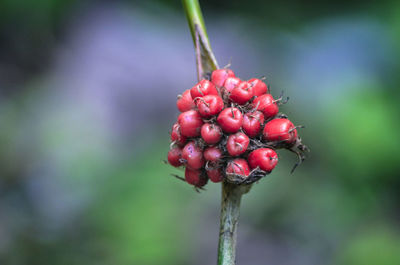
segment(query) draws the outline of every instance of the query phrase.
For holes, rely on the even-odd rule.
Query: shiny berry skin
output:
[[[226,108],[222,111],[220,113],[217,118],[217,122],[221,127],[224,132],[229,133],[234,133],[238,131],[241,127],[243,122],[243,116],[239,109],[232,107],[234,108]]]
[[[214,71],[213,70],[211,77],[211,81],[214,85],[218,87],[222,87],[224,84],[224,83],[228,77],[234,77],[235,75],[233,71],[229,69],[218,69]]]
[[[194,109],[195,105],[191,96],[191,93],[189,89],[182,93],[184,94],[178,96],[178,99],[176,103],[177,107],[181,113],[189,110]]]
[[[254,99],[253,103],[252,103],[254,107],[257,107],[257,110],[263,112],[264,116],[265,120],[266,119],[273,117],[278,114],[279,110],[278,106],[273,98],[270,94],[264,94]]]
[[[189,110],[180,114],[178,117],[178,123],[180,127],[180,131],[183,136],[190,137],[196,137],[200,135],[201,126],[203,125],[203,121],[200,115],[197,111],[193,110]]]
[[[203,175],[201,170],[195,170],[187,167],[185,170],[185,178],[186,182],[197,187],[201,187],[205,185],[206,184],[208,180],[206,176]]]
[[[204,158],[206,161],[215,162],[219,162],[222,156],[222,152],[218,147],[212,146],[205,149],[203,154]]]
[[[207,175],[210,180],[215,183],[221,182],[223,180],[223,176],[221,168],[211,168],[206,170]]]
[[[274,119],[265,124],[265,126],[263,132],[263,137],[265,141],[272,142],[276,141],[283,142],[289,144],[293,143],[296,141],[297,137],[297,131],[295,127],[291,121],[287,119]]]
[[[203,157],[203,153],[200,147],[198,147],[194,141],[189,141],[182,150],[182,159],[186,160],[186,164],[188,168],[189,167],[193,169],[199,169],[203,167],[205,163],[205,161]]]
[[[249,143],[249,137],[245,134],[241,132],[237,132],[236,134],[233,134],[228,137],[227,145],[226,145],[228,153],[232,156],[238,156],[242,154],[247,150]]]
[[[260,96],[267,93],[268,92],[268,88],[266,84],[261,80],[256,78],[253,78],[247,81],[253,86],[253,90],[254,96]]]
[[[192,99],[194,99],[194,100],[198,97],[202,97],[208,95],[218,95],[218,92],[214,84],[209,81],[205,79],[203,79],[197,84],[193,87],[192,87],[190,91]]]
[[[250,173],[250,169],[248,164],[246,160],[241,158],[238,158],[231,161],[229,161],[226,169],[226,173],[228,174],[232,174],[239,175],[247,177]]]
[[[223,87],[230,93],[231,93],[233,89],[239,85],[242,81],[239,78],[235,77],[228,77],[224,83]]]
[[[175,147],[169,150],[167,158],[169,163],[170,164],[175,167],[178,167],[182,165],[182,163],[180,159],[182,158],[182,149],[178,147]]]
[[[264,116],[262,112],[258,111],[253,111],[255,112],[249,112],[244,115],[242,127],[244,131],[249,137],[253,138],[257,136],[260,132],[262,126],[264,122]]]
[[[201,128],[201,136],[205,143],[210,144],[214,144],[218,143],[221,139],[223,133],[221,127],[215,124],[205,123]]]
[[[249,101],[253,96],[254,95],[253,90],[253,88],[250,83],[249,83],[245,81],[242,82],[232,90],[229,98],[234,102],[239,103],[237,104],[243,105]]]
[[[267,148],[260,148],[253,151],[249,154],[248,159],[247,159],[249,164],[252,169],[259,167],[262,171],[270,172],[274,169],[278,162],[278,158],[277,154],[273,149]]]
[[[221,112],[224,107],[224,103],[221,97],[214,95],[207,95],[201,98],[196,98],[196,105],[198,109],[198,111],[202,117],[208,118],[217,114]]]
[[[178,123],[175,123],[172,128],[171,135],[171,141],[178,145],[179,146],[183,146],[186,142],[186,137],[182,135],[180,131],[180,127]]]

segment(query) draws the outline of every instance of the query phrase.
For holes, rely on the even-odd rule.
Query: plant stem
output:
[[[240,212],[240,204],[242,195],[246,193],[251,189],[251,185],[240,185],[231,184],[227,182],[223,182],[222,185],[221,211],[220,222],[219,240],[218,255],[218,265],[231,265],[235,264],[236,252],[237,229]]]
[[[219,242],[218,253],[218,265],[235,265],[237,228],[240,210],[240,204],[242,195],[250,191],[251,185],[236,185],[226,182],[222,182],[222,189],[221,211],[220,224]],[[202,14],[198,0],[183,0],[183,4],[195,47],[197,71],[198,75],[198,80],[205,78],[214,70],[219,68],[216,60],[211,48],[208,36],[206,30]]]
[[[183,0],[183,6],[186,14],[193,40],[194,44],[196,44],[195,41],[195,24],[198,24],[199,28],[202,29],[205,34],[208,44],[209,42],[208,36],[207,34],[203,17],[198,0]]]
[[[183,0],[183,4],[186,15],[188,21],[194,44],[196,53],[196,61],[198,77],[198,81],[202,79],[207,78],[207,74],[211,73],[215,69],[219,68],[216,60],[211,48],[209,40],[205,26],[204,21],[198,0]]]

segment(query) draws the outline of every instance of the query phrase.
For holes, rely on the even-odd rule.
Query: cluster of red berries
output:
[[[224,180],[237,184],[248,184],[256,181],[270,173],[278,163],[278,156],[275,150],[281,148],[285,148],[297,154],[300,160],[293,169],[304,159],[304,152],[307,148],[301,141],[297,134],[296,126],[283,114],[279,114],[279,106],[282,102],[282,96],[275,100],[269,93],[267,85],[260,79],[254,78],[247,81],[242,81],[229,69],[219,69],[212,72],[210,80],[204,79],[178,97],[177,106],[181,113],[172,128],[171,137],[171,147],[168,153],[168,162],[175,167],[185,166],[185,181],[197,188],[203,187],[209,179],[213,182],[220,182]]]

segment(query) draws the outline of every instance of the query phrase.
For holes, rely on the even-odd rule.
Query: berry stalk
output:
[[[251,185],[235,185],[224,181],[222,184],[222,196],[221,205],[220,228],[218,254],[218,265],[235,265],[236,248],[237,228],[239,218],[241,197],[250,190]],[[216,60],[211,48],[208,36],[206,30],[202,14],[198,0],[183,0],[183,4],[195,47],[198,78],[198,81],[202,80],[211,72],[219,68]]]

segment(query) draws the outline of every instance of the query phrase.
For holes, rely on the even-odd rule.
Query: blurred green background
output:
[[[178,113],[175,105],[176,95],[191,87],[196,80],[194,51],[180,1],[128,1],[0,0],[0,264],[12,265],[131,264],[215,264],[219,217],[220,184],[209,183],[201,194],[169,175],[182,172],[163,163],[169,146],[168,132]],[[309,159],[290,176],[290,170],[296,158],[291,154],[280,152],[280,163],[274,172],[255,186],[243,199],[239,231],[238,264],[392,265],[400,264],[400,192],[399,118],[400,82],[400,1],[330,1],[243,1],[201,1],[212,45],[221,66],[232,60],[232,69],[243,79],[265,75],[275,97],[283,90],[292,99],[281,108],[295,123],[307,126],[301,132],[303,140],[312,150]]]

